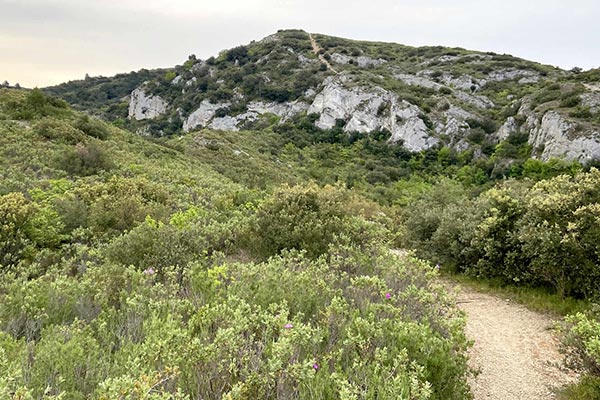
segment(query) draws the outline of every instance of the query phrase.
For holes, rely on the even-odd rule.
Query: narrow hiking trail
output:
[[[317,55],[320,61],[327,66],[328,69],[337,74],[338,73],[327,60],[323,55],[319,53],[322,48],[319,45],[316,40],[312,35],[313,34],[309,33],[309,37],[312,47],[314,54]]]
[[[491,295],[480,293],[460,285],[457,289],[457,306],[467,314],[466,335],[475,342],[469,352],[470,360],[470,367],[480,372],[477,376],[471,378],[470,383],[475,400],[523,400],[556,399],[555,390],[577,380],[577,374],[561,369],[562,356],[558,350],[558,341],[552,331],[553,321],[549,316],[531,311],[522,306]]]

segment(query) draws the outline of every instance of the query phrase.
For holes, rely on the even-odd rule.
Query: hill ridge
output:
[[[600,71],[568,71],[506,55],[440,47],[412,47],[390,43],[357,41],[294,30],[282,30],[261,40],[223,51],[217,56],[201,61],[192,55],[183,65],[164,70],[142,71],[110,78],[69,83],[45,89],[48,93],[64,98],[76,107],[95,112],[131,130],[155,136],[171,135],[202,128],[230,131],[271,128],[315,114],[315,125],[321,129],[332,129],[338,125],[348,134],[355,132],[365,135],[385,130],[389,144],[403,144],[411,151],[421,151],[436,147],[449,147],[457,151],[471,150],[477,157],[490,156],[499,143],[525,134],[530,147],[529,156],[541,159],[562,158],[586,163],[600,158],[600,93],[593,85],[600,80]]]

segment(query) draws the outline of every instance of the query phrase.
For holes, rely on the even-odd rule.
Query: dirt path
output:
[[[475,400],[521,400],[556,399],[555,390],[560,387],[577,379],[575,374],[561,370],[558,366],[563,358],[557,349],[558,342],[551,330],[553,323],[552,319],[544,315],[533,312],[520,305],[489,295],[476,292],[462,286],[458,291],[457,299],[459,308],[465,311],[468,317],[466,330],[467,336],[475,342],[470,352],[470,367],[481,372],[470,381]]]
[[[314,37],[309,32],[309,36],[312,47],[314,54],[316,54],[321,62],[326,65],[328,69],[337,74],[338,72],[332,66],[319,51],[321,50],[321,48]]]

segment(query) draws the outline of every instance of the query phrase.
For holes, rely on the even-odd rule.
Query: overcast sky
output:
[[[308,31],[355,39],[395,42],[410,45],[442,45],[509,54],[569,69],[578,66],[586,69],[600,67],[600,0],[374,0],[366,1],[344,0],[97,0],[0,0],[0,81],[18,82],[23,86],[44,86],[82,78],[87,72],[91,75],[107,75],[145,68],[168,67],[183,63],[191,53],[203,59],[216,54],[221,50],[256,40],[283,28],[300,28]]]

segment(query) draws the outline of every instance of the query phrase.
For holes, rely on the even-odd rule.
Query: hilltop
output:
[[[349,135],[380,137],[390,144],[398,144],[413,152],[446,147],[458,152],[469,150],[477,157],[490,157],[500,142],[527,143],[526,155],[540,159],[562,158],[586,163],[600,158],[600,71],[567,71],[507,55],[441,47],[412,47],[390,43],[357,41],[293,30],[283,30],[258,41],[221,52],[218,56],[201,61],[192,55],[183,65],[161,70],[143,70],[108,78],[91,78],[46,88],[46,92],[65,99],[75,107],[96,114],[138,133],[153,136],[170,136],[205,128],[226,131],[277,129],[286,124],[306,133],[308,124],[322,130],[341,129]]]

